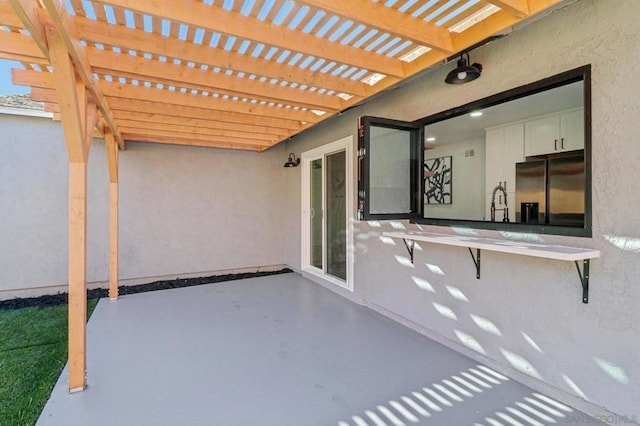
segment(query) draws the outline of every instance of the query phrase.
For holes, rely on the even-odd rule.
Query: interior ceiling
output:
[[[0,58],[20,61],[25,69],[13,69],[13,84],[31,86],[31,99],[44,102],[46,111],[63,120],[55,67],[51,63],[51,37],[63,40],[76,72],[99,111],[96,133],[111,132],[123,149],[126,140],[262,151],[486,39],[561,2],[557,0],[233,0],[0,0]]]

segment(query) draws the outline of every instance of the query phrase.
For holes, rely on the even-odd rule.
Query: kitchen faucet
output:
[[[504,212],[502,222],[509,222],[508,206],[507,199],[506,180],[505,182],[501,182],[493,189],[491,201],[491,221],[495,223],[495,216],[496,210],[500,210]],[[495,196],[498,191],[502,192],[504,196],[504,208],[496,209],[495,202]]]

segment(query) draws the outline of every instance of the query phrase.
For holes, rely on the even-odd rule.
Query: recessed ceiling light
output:
[[[475,112],[471,112],[470,115],[472,117],[479,117],[483,115],[483,112],[479,111],[473,111]]]
[[[428,142],[432,142],[436,140],[436,138],[431,136],[432,137],[427,137],[426,140]]]

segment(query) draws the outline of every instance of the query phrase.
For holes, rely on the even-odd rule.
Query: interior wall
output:
[[[120,154],[119,172],[120,184],[120,276],[121,280],[190,275],[220,271],[281,267],[284,263],[283,191],[286,154],[282,145],[261,153],[190,147],[137,143],[130,142]],[[67,283],[68,201],[68,165],[66,149],[60,124],[49,119],[0,114],[0,125],[3,135],[0,145],[0,207],[2,214],[0,225],[0,298],[47,293],[48,287],[58,290]],[[88,283],[108,281],[109,219],[109,181],[104,141],[95,139],[92,146],[88,164],[88,246],[87,277]],[[35,288],[25,295],[17,291]]]
[[[485,213],[484,209],[485,179],[485,139],[475,139],[438,146],[425,152],[425,160],[432,158],[452,156],[452,204],[427,204],[425,199],[424,213],[425,217],[436,218],[443,218],[467,220],[483,220]],[[473,149],[473,157],[468,153]]]
[[[417,252],[415,265],[411,265],[402,242],[381,238],[381,232],[402,228],[432,230],[438,232],[469,232],[487,236],[514,237],[508,233],[410,225],[406,222],[356,222],[355,292],[343,295],[362,303],[516,377],[597,414],[608,411],[640,419],[640,346],[637,339],[640,332],[640,290],[636,277],[640,275],[640,223],[632,213],[640,210],[640,179],[636,179],[640,146],[637,142],[637,121],[640,80],[628,77],[635,75],[640,63],[640,3],[636,0],[579,0],[503,38],[471,52],[471,60],[484,66],[482,78],[462,86],[444,85],[444,77],[454,64],[445,65],[406,85],[317,126],[287,143],[287,151],[298,153],[349,135],[357,135],[357,116],[368,115],[411,121],[587,64],[592,64],[593,239],[532,234],[526,237],[542,242],[598,248],[603,256],[591,262],[590,304],[581,303],[582,289],[573,263],[483,251],[481,280],[477,280],[469,253],[462,248],[423,244]],[[300,229],[300,173],[292,169],[286,176],[287,220],[291,229]],[[299,236],[288,234],[285,257],[289,264],[300,266]]]

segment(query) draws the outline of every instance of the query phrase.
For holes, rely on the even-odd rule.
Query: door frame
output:
[[[301,271],[307,273],[349,291],[354,291],[354,233],[353,224],[355,220],[354,211],[354,136],[349,136],[302,153],[301,158]],[[323,270],[311,265],[311,252],[310,248],[311,238],[310,213],[310,173],[312,161],[343,150],[345,151],[345,203],[346,213],[346,282],[340,279],[323,272],[327,262],[323,262]],[[323,219],[323,260],[325,256],[326,245],[324,240],[326,233],[326,226]],[[323,207],[326,202],[324,189],[325,181],[323,172]],[[323,160],[323,171],[326,170]]]

